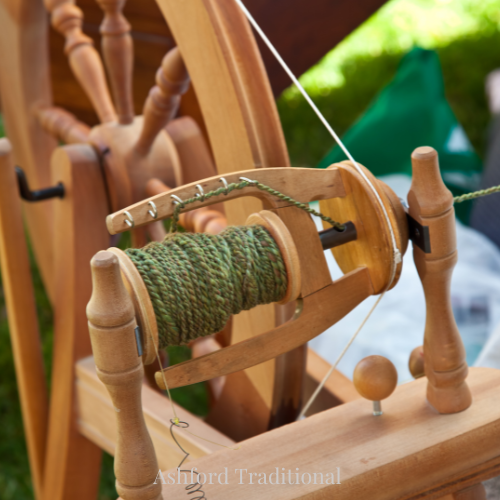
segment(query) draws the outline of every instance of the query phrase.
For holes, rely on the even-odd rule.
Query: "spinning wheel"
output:
[[[90,274],[84,265],[97,250],[108,247],[109,236],[104,227],[105,216],[154,192],[215,174],[213,160],[195,123],[188,118],[170,121],[190,75],[197,94],[218,173],[258,167],[288,167],[289,161],[274,101],[253,36],[244,16],[233,2],[198,0],[182,3],[169,0],[159,3],[179,48],[169,53],[158,73],[157,84],[145,105],[144,117],[133,117],[130,104],[131,52],[127,23],[121,15],[122,2],[101,2],[105,15],[103,27],[103,52],[115,103],[108,92],[102,61],[83,32],[81,11],[69,1],[47,2],[53,25],[66,37],[66,51],[72,70],[91,100],[103,124],[90,129],[68,113],[51,105],[45,47],[36,43],[47,33],[41,4],[29,2],[2,2],[1,9],[8,28],[2,36],[14,43],[1,43],[3,60],[12,62],[13,73],[1,75],[2,87],[20,91],[15,99],[4,100],[3,109],[17,162],[25,169],[32,188],[40,188],[63,182],[65,198],[27,207],[27,218],[35,252],[56,315],[54,365],[46,456],[41,443],[37,468],[45,469],[44,488],[48,497],[56,499],[77,491],[82,498],[91,497],[97,486],[100,450],[81,435],[89,434],[74,419],[74,363],[91,353],[83,311],[91,292]],[[230,400],[253,401],[241,411],[253,426],[247,426],[245,438],[294,419],[300,404],[306,350],[302,348],[227,379],[226,388],[235,392]],[[233,323],[233,343],[268,330],[286,319],[292,311],[263,305],[260,309],[241,314]],[[226,211],[229,223],[239,223],[262,206],[259,201],[245,198],[228,203]],[[133,236],[137,246],[145,243],[144,233],[136,226]],[[27,40],[19,34],[30,28],[34,38]],[[85,469],[94,480],[88,481],[76,471]],[[54,138],[67,144],[56,149]],[[24,66],[30,53],[31,72]],[[81,477],[81,482],[74,483],[71,477]],[[151,238],[159,232],[150,229]]]
[[[381,357],[365,358],[355,370],[355,384],[362,396],[375,402],[373,415],[364,401],[353,402],[245,441],[238,450],[224,450],[160,475],[153,447],[140,411],[141,403],[138,381],[143,368],[137,355],[136,324],[142,332],[145,359],[159,341],[154,329],[144,321],[144,310],[151,309],[157,293],[141,263],[146,257],[135,258],[112,251],[98,253],[92,261],[94,289],[87,311],[98,376],[108,388],[115,408],[128,408],[117,413],[119,444],[115,457],[118,493],[124,498],[156,499],[195,494],[200,498],[254,498],[257,490],[263,495],[274,494],[283,499],[334,497],[344,499],[399,499],[436,498],[482,500],[486,497],[480,481],[496,474],[500,465],[497,443],[500,427],[497,390],[499,371],[475,368],[468,379],[463,346],[451,310],[449,286],[456,255],[452,198],[441,179],[435,150],[420,147],[413,154],[413,181],[409,197],[409,216],[427,235],[423,245],[414,235],[414,257],[424,289],[427,307],[424,352],[426,382],[421,379],[395,389],[397,377],[393,364]],[[226,189],[218,187],[220,175],[200,182],[210,196],[207,200],[197,199],[196,206],[214,204],[221,197],[256,196],[266,201],[273,212],[263,211],[249,218],[247,232],[257,231],[252,224],[265,225],[279,250],[287,271],[287,293],[279,299],[297,301],[296,315],[288,322],[268,332],[197,359],[167,368],[156,377],[163,386],[177,387],[243,369],[287,352],[325,330],[371,294],[377,294],[395,284],[401,263],[396,261],[395,282],[391,276],[390,229],[377,210],[368,185],[352,189],[356,181],[350,164],[335,164],[325,171],[294,169],[265,169],[225,175]],[[300,207],[289,203],[300,193],[304,201],[318,200],[333,213],[355,215],[351,221],[356,229],[347,239],[333,227],[329,238],[317,234],[309,218],[299,219]],[[154,202],[160,218],[172,216],[175,208],[167,195],[161,194],[108,216],[107,224],[111,234],[125,230],[127,218],[140,226],[148,223],[147,205]],[[378,183],[376,190],[388,212],[398,248],[406,248],[409,232],[402,205],[385,185]],[[210,480],[175,481],[175,473],[224,472],[228,464],[251,478],[215,483]],[[345,275],[335,282],[324,282],[323,249],[334,248]],[[195,185],[184,185],[171,193],[186,201]],[[345,465],[344,479],[332,474],[332,468]],[[359,250],[344,258],[341,251],[355,244]],[[299,481],[298,466],[305,466],[308,479]],[[141,470],[134,466],[133,456],[141,456]],[[130,271],[136,265],[137,279],[130,279]],[[173,414],[172,426],[184,426]],[[148,317],[161,320],[157,309]],[[151,259],[160,251],[151,249]],[[276,201],[275,193],[286,195]],[[171,270],[163,269],[165,280]],[[381,412],[380,400],[386,400]]]
[[[263,305],[234,317],[231,344],[187,363],[166,369],[163,375],[170,388],[226,375],[226,387],[234,390],[229,398],[247,399],[246,417],[256,424],[251,435],[293,420],[299,408],[305,363],[305,342],[342,317],[368,295],[381,292],[395,284],[402,264],[393,260],[393,250],[404,251],[408,238],[407,218],[397,198],[383,185],[366,179],[347,162],[321,172],[289,170],[287,154],[273,99],[250,28],[235,3],[222,0],[157,1],[179,46],[166,56],[142,117],[132,117],[126,74],[130,75],[130,41],[119,1],[101,2],[105,11],[104,52],[116,103],[115,113],[99,58],[81,31],[81,14],[73,4],[64,1],[48,3],[54,25],[65,35],[71,67],[89,95],[103,123],[91,130],[63,111],[51,107],[45,75],[41,80],[46,95],[20,114],[30,122],[28,138],[18,131],[14,105],[7,103],[5,111],[18,158],[36,188],[63,182],[66,197],[28,212],[36,253],[56,311],[54,362],[47,454],[39,442],[38,485],[46,499],[93,498],[98,483],[100,448],[115,453],[122,498],[158,498],[159,490],[151,486],[151,474],[157,472],[156,460],[143,420],[140,398],[142,366],[136,352],[135,321],[149,334],[144,315],[130,304],[148,305],[129,282],[130,293],[125,292],[116,257],[108,255],[94,261],[95,296],[89,308],[97,371],[103,382],[111,388],[113,407],[95,373],[83,311],[92,291],[87,263],[96,252],[110,246],[103,220],[110,211],[116,211],[107,221],[111,234],[133,229],[137,246],[144,240],[142,229],[153,221],[173,215],[172,194],[182,200],[200,194],[199,207],[224,201],[229,224],[242,224],[250,214],[271,208],[290,234],[299,257],[301,282],[297,313],[291,320],[294,307]],[[454,413],[471,405],[462,348],[452,324],[446,289],[454,258],[452,237],[435,255],[439,265],[416,253],[431,311],[436,300],[444,307],[441,335],[433,333],[437,317],[431,317],[425,345],[427,378],[431,381],[428,398],[438,411]],[[329,200],[324,211],[344,223],[344,217],[356,221],[355,239],[334,251],[346,276],[332,284],[324,258],[322,243],[308,215],[247,185],[246,194],[253,190],[253,199],[223,192],[206,203],[202,195],[225,182],[237,182],[240,176],[255,179],[302,201]],[[484,478],[498,467],[497,458],[489,443],[496,436],[498,416],[494,414],[472,425],[470,433],[486,442],[483,455],[446,471],[446,477],[435,477],[412,490],[427,495],[438,484],[438,493],[457,491]],[[196,126],[185,119],[168,123],[186,86],[188,73],[195,88],[219,176],[200,181],[214,173],[210,155]],[[157,451],[168,442],[168,425],[159,409],[163,397],[143,387],[145,419]],[[431,227],[437,220],[448,224],[450,211],[437,212],[419,186],[412,216]],[[4,1],[4,14],[18,20],[11,29],[25,28],[41,12],[22,2],[15,6]],[[485,400],[492,397],[489,387],[498,375],[480,374],[473,381],[474,393]],[[443,442],[449,457],[461,442],[457,436],[466,427],[465,416]],[[283,460],[287,451],[279,432],[261,436],[274,444],[272,456]],[[231,440],[199,421],[198,433],[231,446]],[[192,457],[198,458],[215,449],[187,437]],[[46,131],[69,144],[55,149],[48,180],[48,155],[54,143],[47,138]],[[120,347],[103,339],[101,334],[116,328],[126,339]],[[406,455],[410,460],[424,460],[427,452],[416,444]],[[176,456],[166,452],[159,458],[162,469],[173,467]],[[259,224],[272,226],[272,216],[262,211],[258,216]],[[34,88],[17,74],[17,83],[28,95]],[[106,276],[101,280],[113,293],[101,293],[98,276],[102,270]],[[408,390],[397,400],[406,405],[413,392]],[[392,454],[383,466],[390,472],[396,458]],[[408,490],[395,483],[390,486],[402,496]],[[470,481],[462,479],[471,466],[475,475]],[[426,414],[418,425],[427,426],[433,417]],[[122,310],[116,314],[116,297],[123,298]],[[123,453],[138,451],[140,463]],[[341,411],[343,420],[351,415],[352,406]],[[23,149],[22,144],[36,145],[43,142],[42,148]],[[248,391],[236,389],[243,376]],[[314,488],[306,492],[311,498],[320,493]],[[437,194],[442,189],[433,172]],[[14,49],[19,52],[27,49],[20,43]],[[310,189],[301,180],[312,179]],[[410,425],[405,436],[411,436],[414,428]],[[320,435],[328,421],[321,420]],[[168,185],[176,189],[165,194]]]

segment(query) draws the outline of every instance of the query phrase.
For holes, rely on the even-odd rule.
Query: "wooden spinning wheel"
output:
[[[89,499],[96,491],[101,449],[84,437],[93,433],[75,420],[74,405],[78,394],[74,385],[75,362],[91,354],[84,311],[91,291],[90,275],[85,265],[96,251],[108,246],[109,238],[103,223],[107,214],[145,198],[149,191],[192,181],[215,174],[212,157],[195,122],[186,117],[171,121],[189,78],[195,88],[218,173],[258,167],[288,167],[289,161],[274,101],[253,35],[244,16],[233,2],[196,0],[180,4],[173,1],[158,2],[179,47],[166,55],[157,77],[157,83],[146,103],[143,117],[133,117],[130,95],[131,50],[127,22],[121,15],[122,2],[104,2],[103,51],[112,91],[108,91],[104,67],[89,39],[82,32],[82,13],[72,2],[46,2],[53,26],[66,38],[66,53],[75,76],[87,93],[102,123],[91,129],[60,108],[51,106],[46,50],[38,41],[46,36],[45,11],[41,3],[4,1],[1,6],[6,31],[1,46],[3,60],[12,62],[13,73],[0,76],[2,89],[17,89],[12,100],[4,98],[3,109],[16,160],[25,170],[32,188],[41,188],[61,182],[65,190],[65,198],[26,207],[29,228],[40,269],[55,311],[55,346],[47,446],[40,442],[31,454],[39,483],[35,489],[54,499],[77,495]],[[242,439],[294,419],[299,408],[306,357],[305,347],[228,378],[218,414],[216,407],[214,420],[227,428],[220,415],[231,417],[227,411],[229,399],[243,418],[233,431]],[[241,315],[233,321],[233,343],[270,329],[288,318],[290,310],[265,306]],[[243,198],[226,204],[228,223],[239,223],[262,206],[256,199]],[[146,241],[140,229],[133,234],[137,246]],[[37,78],[23,64],[29,53]],[[33,31],[33,39],[21,37],[22,30]],[[67,144],[56,148],[56,139]]]
[[[114,251],[100,252],[93,259],[94,292],[87,311],[98,376],[108,388],[115,408],[129,408],[127,413],[118,412],[116,419],[121,443],[116,456],[117,489],[124,500],[133,492],[139,499],[156,499],[195,494],[200,498],[254,498],[256,493],[291,500],[298,498],[327,498],[384,500],[407,499],[485,500],[485,493],[480,481],[496,474],[500,465],[497,442],[500,429],[497,388],[499,370],[475,369],[468,375],[464,349],[451,310],[449,286],[457,255],[452,195],[442,182],[435,150],[424,146],[413,153],[413,182],[408,198],[411,224],[406,221],[403,208],[388,187],[379,182],[376,189],[391,220],[397,247],[404,253],[412,223],[426,228],[426,244],[413,237],[414,258],[424,290],[427,306],[424,351],[425,378],[402,386],[395,391],[397,375],[393,364],[377,355],[363,359],[354,372],[355,385],[364,398],[374,402],[373,416],[364,402],[356,401],[245,441],[238,450],[223,450],[211,456],[191,461],[183,471],[168,471],[161,477],[145,421],[140,417],[141,400],[136,380],[142,369],[133,332],[137,321],[143,331],[148,331],[135,304],[148,308],[149,297],[129,281],[127,293],[119,270],[133,265],[129,258]],[[295,316],[286,323],[259,336],[183,364],[168,368],[156,378],[173,388],[246,368],[281,354],[317,335],[370,295],[377,294],[395,283],[390,272],[392,266],[390,232],[366,180],[365,186],[350,163],[345,162],[321,171],[294,169],[266,169],[225,175],[230,184],[243,177],[255,179],[238,192],[233,190],[227,197],[256,196],[266,200],[273,212],[263,211],[251,217],[246,223],[266,225],[282,252],[289,278],[288,289],[299,288],[287,297],[299,303]],[[305,200],[319,199],[332,215],[352,217],[356,232],[347,240],[331,242],[345,276],[334,282],[324,282],[323,249],[309,219],[298,220],[298,208],[264,193],[255,182],[268,185],[294,199],[300,193]],[[154,201],[160,217],[169,217],[174,210],[168,196],[161,194],[107,217],[110,233],[126,230],[126,214],[138,225],[148,224],[147,204]],[[202,471],[204,483],[176,480],[176,472]],[[236,479],[216,483],[206,477],[228,469],[235,467]],[[323,482],[323,476],[338,465],[345,468],[344,478]],[[200,182],[208,191],[218,187],[219,176]],[[194,184],[173,190],[177,196],[186,198]],[[306,467],[307,479],[299,481],[299,467]],[[141,470],[135,469],[133,456],[141,456]],[[400,259],[394,260],[396,278],[401,266]],[[200,204],[217,202],[224,192]],[[307,258],[314,255],[314,266]],[[292,264],[298,258],[298,269]]]
[[[189,76],[196,91],[218,174],[227,180],[258,167],[273,178],[274,187],[291,175],[288,157],[271,90],[248,22],[232,0],[157,0],[179,47],[166,56],[142,117],[133,117],[130,94],[130,39],[119,1],[100,1],[105,12],[103,50],[115,103],[108,92],[103,66],[82,30],[81,12],[69,1],[47,2],[54,26],[66,37],[66,50],[74,73],[89,96],[102,123],[91,129],[50,103],[48,79],[42,70],[47,55],[38,47],[18,38],[19,30],[35,25],[40,36],[46,28],[36,21],[44,13],[40,4],[3,1],[1,14],[11,20],[6,36],[17,41],[10,55],[2,43],[2,57],[19,62],[27,51],[39,54],[37,81],[18,70],[11,79],[1,74],[2,87],[18,85],[20,91],[37,96],[36,100],[17,99],[25,106],[20,114],[14,102],[3,104],[18,163],[24,167],[34,188],[63,182],[65,198],[31,208],[27,214],[38,260],[56,312],[54,366],[47,443],[37,442],[31,455],[38,496],[53,500],[94,498],[98,485],[101,448],[119,455],[122,498],[159,498],[142,480],[156,467],[145,425],[131,426],[126,414],[116,411],[122,403],[120,390],[112,391],[114,407],[98,379],[92,359],[84,311],[92,290],[87,263],[97,251],[109,247],[109,236],[104,225],[105,217],[114,210],[118,233],[133,226],[136,245],[144,241],[141,217],[146,215],[142,199],[153,194],[167,201],[154,209],[172,209],[170,194],[161,193],[169,185],[182,200],[193,194],[196,183],[176,187],[215,174],[211,156],[195,123],[188,120],[171,120]],[[383,234],[382,250],[390,249],[382,216],[376,210],[366,188],[349,165],[336,165],[330,172],[307,173],[324,177],[312,190],[292,193],[304,201],[354,196],[359,202],[349,217],[362,219],[358,240],[347,244],[360,247],[344,260],[346,276],[339,284],[331,283],[317,235],[308,216],[282,204],[275,205],[267,198],[221,196],[230,224],[240,224],[263,207],[275,209],[292,234],[301,258],[303,319],[282,325],[292,315],[289,307],[262,306],[234,317],[231,345],[164,373],[171,386],[226,375],[226,400],[222,394],[220,407],[232,400],[248,403],[240,413],[241,422],[252,422],[251,435],[293,420],[299,407],[305,366],[305,342],[368,296],[392,285],[389,251],[370,262],[370,239]],[[452,457],[455,447],[466,444],[458,435],[465,428],[485,445],[482,455],[446,470],[446,475],[416,485],[410,493],[399,477],[389,485],[399,498],[412,498],[413,491],[432,499],[471,486],[498,469],[498,458],[487,439],[497,436],[498,415],[477,416],[485,406],[479,406],[470,429],[464,417],[439,445],[445,447],[445,457]],[[462,351],[453,330],[449,338],[432,335],[426,344],[426,368],[432,386],[428,400],[442,412],[456,412],[469,406]],[[122,386],[131,391],[136,421],[144,418],[139,399],[142,366],[135,357],[131,366],[106,353],[95,347],[96,362],[101,379],[110,387],[129,367],[135,374]],[[161,414],[162,396],[143,387],[145,421],[157,449],[167,450],[158,459],[163,470],[174,466],[179,456],[170,453],[165,417]],[[390,191],[377,186],[398,235],[397,246],[402,252],[407,242],[406,216]],[[258,454],[263,441],[270,438],[272,459],[285,460],[292,451],[283,446],[283,435],[275,433],[250,442],[251,455],[241,454],[242,460]],[[473,392],[481,401],[490,398],[498,375],[480,373],[473,378]],[[407,474],[410,461],[438,464],[439,456],[418,443],[408,451],[403,469]],[[112,324],[101,323],[99,298],[89,310],[94,331],[124,326],[123,317]],[[354,466],[349,494],[368,494],[355,481],[377,476],[376,466],[363,472]],[[205,423],[196,421],[197,433],[228,446],[233,441]],[[140,464],[122,454],[126,442],[143,443],[146,460]],[[190,453],[197,459],[216,449],[188,439]],[[329,423],[321,417],[317,434],[308,422],[300,431],[313,436],[316,444]],[[106,267],[112,270],[112,286],[121,283],[117,261],[106,256]],[[410,404],[414,389],[400,392],[399,403],[420,412],[418,404]],[[405,437],[434,420],[426,413],[415,425],[405,428]],[[256,352],[264,331],[271,345],[268,352]],[[399,456],[391,454],[381,466],[388,474]],[[127,333],[137,312],[126,303]],[[128,336],[122,353],[127,359],[135,345]],[[357,411],[351,406],[341,412],[340,419],[349,420]],[[319,498],[323,493],[315,487],[304,492],[311,498]],[[55,140],[50,135],[68,144],[55,149],[48,167]],[[449,277],[451,261],[436,269]],[[446,295],[445,277],[437,294],[438,301]],[[226,429],[222,409],[213,419]],[[430,264],[420,257],[425,281]],[[233,364],[221,368],[226,354],[231,353]],[[301,440],[298,449],[306,454],[307,440]],[[202,190],[213,184],[214,178],[201,182]],[[423,211],[415,214],[423,219],[436,215]],[[332,312],[333,298],[342,305]],[[103,294],[102,303],[117,297]],[[11,178],[6,190],[15,191]],[[248,358],[241,346],[251,347]],[[453,352],[443,352],[446,341]],[[284,429],[285,440],[295,441]],[[469,466],[473,476],[463,478]],[[409,413],[399,412],[398,418],[405,419]],[[232,459],[221,453],[216,460]],[[278,185],[285,193],[291,186]],[[112,423],[118,412],[118,428]],[[381,231],[370,231],[370,223]],[[286,170],[282,177],[276,166]],[[336,213],[335,203],[327,208]],[[394,267],[396,277],[401,267]]]

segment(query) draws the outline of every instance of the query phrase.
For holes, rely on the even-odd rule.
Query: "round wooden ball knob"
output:
[[[412,376],[416,379],[421,377],[425,375],[424,357],[424,353],[423,346],[416,347],[411,353],[409,360],[409,369]]]
[[[372,401],[380,401],[390,396],[396,387],[398,378],[396,369],[393,363],[386,358],[378,355],[372,355],[361,360],[357,365],[354,371],[353,380],[356,389],[361,396]]]

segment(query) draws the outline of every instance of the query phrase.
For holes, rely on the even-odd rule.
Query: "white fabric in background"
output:
[[[457,221],[457,232],[458,262],[453,274],[451,295],[454,312],[466,349],[468,363],[472,365],[489,338],[488,348],[491,353],[483,352],[478,361],[484,367],[487,363],[500,369],[500,327],[493,336],[496,325],[500,325],[500,250],[483,235]],[[425,322],[425,303],[422,287],[412,258],[412,246],[411,241],[403,260],[403,271],[397,286],[386,294],[340,363],[338,369],[351,379],[355,365],[364,357],[373,354],[383,355],[392,361],[398,370],[399,383],[412,379],[407,366],[410,353],[417,346],[422,345]],[[310,342],[310,346],[330,363],[334,362],[375,302],[376,297],[370,297],[334,326]],[[411,183],[410,178],[404,175],[392,175],[381,178],[401,197],[405,199]],[[333,280],[342,275],[330,251],[325,252]],[[316,219],[318,229],[322,230],[321,221]]]

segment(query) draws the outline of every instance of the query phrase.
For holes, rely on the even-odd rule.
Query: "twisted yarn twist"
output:
[[[241,190],[247,187],[252,186],[260,190],[268,193],[283,201],[285,201],[298,208],[312,215],[319,217],[330,224],[337,230],[341,232],[345,230],[345,224],[340,223],[321,213],[309,207],[308,203],[302,203],[270,187],[255,180],[249,180],[241,179],[239,183],[231,183],[202,195],[197,195],[181,202],[177,202],[172,217],[171,232],[176,232],[180,213],[182,209],[191,204],[209,199],[212,197],[223,194],[227,195],[234,190]]]
[[[151,299],[157,321],[160,347],[186,344],[197,338],[219,332],[226,324],[230,316],[259,305],[279,301],[285,296],[288,281],[285,265],[277,244],[264,226],[230,226],[217,236],[204,233],[171,233],[161,242],[154,242],[141,249],[127,249],[126,253],[136,266],[144,281]]]
[[[477,191],[458,196],[453,199],[454,203],[459,203],[470,200],[490,195],[496,193],[500,192],[500,185]]]

